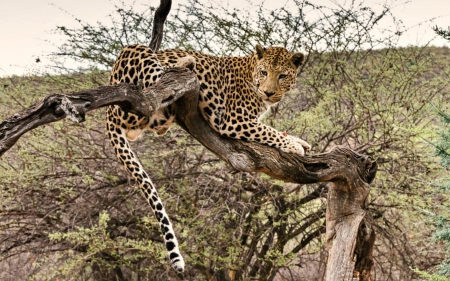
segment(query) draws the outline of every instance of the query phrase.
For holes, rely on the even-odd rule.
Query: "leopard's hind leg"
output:
[[[116,154],[119,159],[123,164],[126,169],[138,183],[143,194],[151,206],[154,213],[159,223],[160,228],[164,238],[164,242],[173,268],[179,272],[183,271],[185,266],[183,258],[179,250],[178,242],[168,215],[165,210],[164,206],[150,178],[144,169],[140,161],[136,155],[131,149],[127,137],[127,128],[129,124],[125,120],[132,115],[123,111],[117,106],[110,106],[107,110],[107,125],[108,135],[113,146]],[[135,114],[132,118],[136,119]]]

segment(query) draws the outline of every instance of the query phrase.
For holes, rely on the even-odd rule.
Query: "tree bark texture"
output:
[[[86,113],[93,110],[115,104],[119,105],[125,110],[141,115],[147,116],[157,109],[166,106],[185,94],[192,92],[197,92],[199,85],[196,76],[189,70],[185,68],[172,68],[167,70],[156,84],[142,91],[141,87],[130,84],[123,84],[103,86],[74,93],[60,94],[54,94],[48,96],[29,107],[5,119],[0,125],[0,157],[15,144],[20,137],[25,133],[39,126],[60,120],[66,118],[76,122],[84,122]]]

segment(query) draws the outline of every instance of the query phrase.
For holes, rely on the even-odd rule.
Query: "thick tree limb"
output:
[[[270,176],[284,181],[305,184],[309,183],[326,182],[340,180],[352,180],[355,178],[360,178],[367,183],[372,181],[375,175],[376,169],[372,160],[367,156],[361,155],[347,148],[336,148],[328,153],[302,157],[302,156],[285,153],[277,149],[253,142],[246,142],[222,137],[211,129],[197,109],[197,97],[192,95],[189,96],[185,95],[177,101],[177,122],[182,127],[206,147],[232,166],[235,170],[250,172],[263,172]]]
[[[140,115],[144,115],[148,116],[152,112],[173,102],[186,93],[196,92],[199,86],[198,81],[194,74],[186,68],[173,68],[166,71],[162,77],[154,86],[150,87],[143,91],[137,86],[129,84],[123,84],[99,87],[74,93],[62,94],[54,94],[46,97],[28,108],[21,111],[6,119],[0,123],[0,157],[17,142],[18,139],[25,133],[39,126],[60,120],[64,118],[68,118],[73,121],[82,122],[85,120],[85,114],[93,110],[110,105],[117,104],[126,110]]]
[[[235,170],[250,172],[262,172],[272,177],[285,181],[303,184],[322,182],[328,182],[328,193],[326,223],[327,242],[329,251],[329,257],[326,280],[353,280],[353,276],[359,276],[360,280],[371,280],[372,260],[372,251],[375,238],[370,216],[365,209],[365,202],[369,192],[369,185],[375,177],[377,167],[375,162],[368,156],[361,155],[347,148],[337,147],[325,154],[309,155],[304,157],[285,153],[273,148],[256,143],[225,138],[214,132],[197,110],[197,95],[185,95],[177,101],[177,123],[206,147],[232,166]]]

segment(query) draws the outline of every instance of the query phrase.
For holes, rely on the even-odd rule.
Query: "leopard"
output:
[[[223,137],[258,143],[279,149],[284,152],[297,154],[302,156],[312,148],[306,141],[261,123],[261,119],[270,107],[280,102],[287,92],[295,87],[299,71],[306,57],[302,52],[292,53],[285,48],[276,46],[265,48],[257,43],[254,53],[246,56],[226,57],[218,57],[191,50],[175,49],[162,50],[154,52],[150,47],[134,44],[124,48],[118,56],[110,73],[110,84],[129,83],[140,85],[145,89],[157,83],[166,69],[174,67],[189,67],[196,75],[200,83],[198,107],[202,115],[212,129]],[[165,134],[176,121],[176,105],[174,103],[155,111],[149,116],[141,116],[128,112],[117,105],[107,107],[106,124],[109,138],[116,155],[126,169],[136,181],[158,220],[167,253],[173,269],[178,272],[183,272],[185,265],[173,227],[169,217],[155,187],[136,154],[132,151],[129,141],[134,141],[147,130],[161,136]]]

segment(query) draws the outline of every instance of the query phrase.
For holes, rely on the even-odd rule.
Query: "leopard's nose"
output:
[[[275,94],[275,92],[270,92],[264,91],[265,95],[269,98]]]

